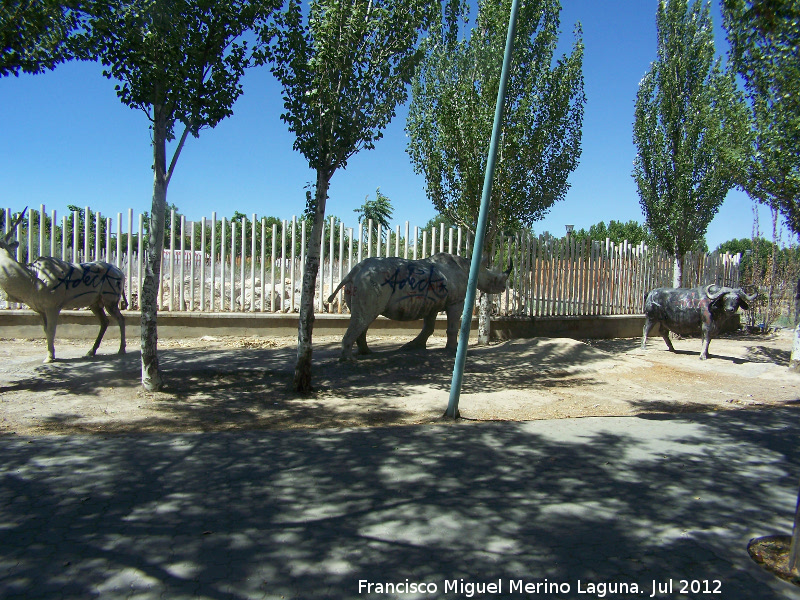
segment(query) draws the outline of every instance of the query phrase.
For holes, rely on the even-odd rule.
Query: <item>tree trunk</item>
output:
[[[140,300],[141,312],[141,341],[142,385],[144,389],[151,392],[160,390],[163,384],[158,364],[157,347],[157,294],[162,255],[167,188],[168,183],[166,169],[166,119],[160,106],[154,106],[153,142],[154,154],[154,179],[152,205],[149,224],[149,235]]]
[[[796,288],[794,324],[795,324],[794,339],[790,357],[789,370],[791,371],[800,373],[800,279],[799,277]]]
[[[482,346],[488,345],[489,343],[491,327],[491,303],[490,301],[491,295],[486,293],[481,293],[478,318],[478,330],[477,345]]]
[[[790,547],[790,552],[788,562],[789,572],[795,576],[799,575],[800,565],[800,493],[799,491],[795,515]]]
[[[312,337],[314,318],[314,295],[320,260],[320,246],[324,229],[325,207],[330,176],[318,169],[317,173],[315,214],[310,237],[307,243],[299,316],[297,358],[294,377],[293,388],[295,392],[306,393],[312,391],[311,378],[312,350]]]
[[[674,259],[673,283],[673,287],[678,288],[683,287],[683,255],[676,252]]]

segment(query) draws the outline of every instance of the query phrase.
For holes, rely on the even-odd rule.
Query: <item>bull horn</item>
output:
[[[505,272],[504,270],[504,274],[509,275],[510,275],[513,269],[513,260],[510,259],[508,268]]]
[[[27,206],[16,219],[6,235],[5,238],[6,243],[9,243],[15,234],[17,227],[22,220],[27,209]]]
[[[753,302],[754,301],[755,301],[758,296],[758,290],[756,287],[756,291],[751,295],[747,295],[743,288],[739,290],[738,290],[740,297],[744,299],[748,304]]]
[[[705,293],[709,299],[714,300],[720,297],[732,289],[722,286],[717,286],[713,284],[705,287]],[[712,294],[709,289],[713,287],[718,287],[719,289],[718,291]]]

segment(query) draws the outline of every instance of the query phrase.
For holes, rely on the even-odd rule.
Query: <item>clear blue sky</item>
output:
[[[0,78],[0,110],[4,123],[0,153],[0,207],[10,206],[14,210],[42,205],[63,215],[67,205],[88,206],[110,217],[131,208],[136,212],[150,210],[152,187],[152,155],[146,115],[123,105],[116,97],[113,82],[103,78],[99,64],[72,62],[41,75]],[[577,229],[608,220],[644,220],[631,172],[635,153],[632,136],[634,102],[638,83],[656,56],[655,19],[657,0],[564,0],[561,21],[565,50],[570,47],[574,22],[582,22],[585,46],[584,72],[586,98],[581,160],[569,180],[571,188],[564,201],[556,204],[545,219],[534,224],[535,232],[549,231],[561,237],[568,222]],[[168,202],[173,203],[192,221],[217,211],[218,217],[232,215],[233,211],[290,219],[304,210],[304,185],[315,179],[301,155],[292,150],[293,137],[279,118],[281,107],[280,89],[267,68],[249,70],[243,81],[244,93],[234,106],[234,116],[196,138],[188,138],[168,191]],[[345,170],[333,176],[327,213],[342,218],[347,226],[356,225],[355,209],[379,187],[395,206],[395,225],[410,220],[412,225],[422,225],[436,214],[424,191],[424,178],[415,174],[406,155],[405,105],[372,151],[356,155]],[[752,201],[739,191],[731,191],[708,229],[707,242],[711,249],[729,238],[750,237],[753,225]],[[712,7],[718,54],[727,51],[717,2]],[[769,212],[761,208],[761,230],[770,230]]]

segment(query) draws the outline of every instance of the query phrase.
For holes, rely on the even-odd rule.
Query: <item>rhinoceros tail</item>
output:
[[[333,291],[327,300],[327,303],[332,303],[335,297],[338,292],[345,284],[349,282],[349,277],[345,277]]]
[[[124,310],[128,308],[128,303],[124,290],[121,290],[121,297],[119,305],[120,310]]]

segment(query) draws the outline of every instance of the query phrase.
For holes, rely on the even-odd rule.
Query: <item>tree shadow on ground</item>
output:
[[[556,597],[575,598],[579,582],[636,582],[640,594],[614,594],[614,598],[650,597],[651,581],[719,580],[726,600],[800,598],[800,591],[760,570],[746,555],[747,540],[755,535],[786,532],[791,527],[800,457],[797,409],[627,419],[623,428],[606,419],[537,423],[494,423],[313,432],[234,432],[209,434],[52,437],[0,440],[0,553],[2,597],[122,598],[132,595],[230,600],[284,596],[288,598],[358,598],[360,582],[434,582],[441,595],[447,583],[503,582],[503,597],[540,598],[541,594],[511,593],[512,581],[568,583],[572,592]]]
[[[162,431],[213,431],[231,429],[270,429],[392,425],[434,421],[441,417],[452,380],[454,356],[441,348],[411,352],[398,350],[396,343],[374,343],[375,352],[352,363],[339,362],[339,343],[316,344],[314,354],[314,393],[302,397],[291,391],[295,354],[292,347],[248,348],[165,348],[158,352],[165,383],[163,392],[147,394],[140,389],[140,353],[136,350],[120,358],[114,355],[34,366],[1,387],[0,392],[83,396],[111,403],[119,394],[142,404],[150,412],[145,416],[117,420],[106,419],[99,425],[75,411],[56,412],[38,421],[39,430],[50,433]],[[485,347],[470,347],[461,393],[478,395],[494,392],[546,393],[556,389],[580,388],[586,397],[603,393],[609,383],[597,373],[617,367],[623,354],[629,363],[646,368],[650,363],[637,359],[638,340],[597,340],[589,344],[566,339],[541,338],[532,340],[513,340]],[[706,401],[677,403],[656,397],[632,404],[637,412],[694,412],[712,409]],[[752,347],[745,359],[727,358],[758,363],[788,359],[786,353],[766,347]],[[413,404],[416,397],[433,392],[442,394],[441,409],[430,402]],[[671,365],[658,366],[665,382],[672,376]]]
[[[2,388],[5,392],[72,394],[106,400],[112,388],[117,394],[137,394],[157,415],[102,426],[104,432],[173,430],[178,426],[189,431],[200,431],[249,428],[260,429],[393,424],[432,420],[430,416],[419,416],[413,411],[387,406],[385,398],[412,398],[424,389],[448,392],[455,358],[441,348],[411,352],[398,351],[394,346],[384,347],[352,363],[340,363],[337,344],[323,344],[317,346],[314,356],[314,394],[300,396],[291,391],[295,354],[292,348],[229,349],[213,348],[171,348],[159,350],[159,360],[165,383],[162,392],[146,395],[140,388],[140,352],[134,350],[123,357],[95,359],[78,363],[67,361],[35,366],[28,376],[20,377]],[[462,394],[504,390],[542,390],[561,386],[593,384],[592,369],[612,357],[573,341],[544,340],[508,342],[490,347],[470,348]],[[40,429],[53,433],[93,432],[100,429],[73,412],[63,412],[41,419]]]
[[[791,351],[787,350],[762,346],[750,346],[747,351],[746,359],[751,362],[772,363],[782,366],[787,367],[790,361]]]

